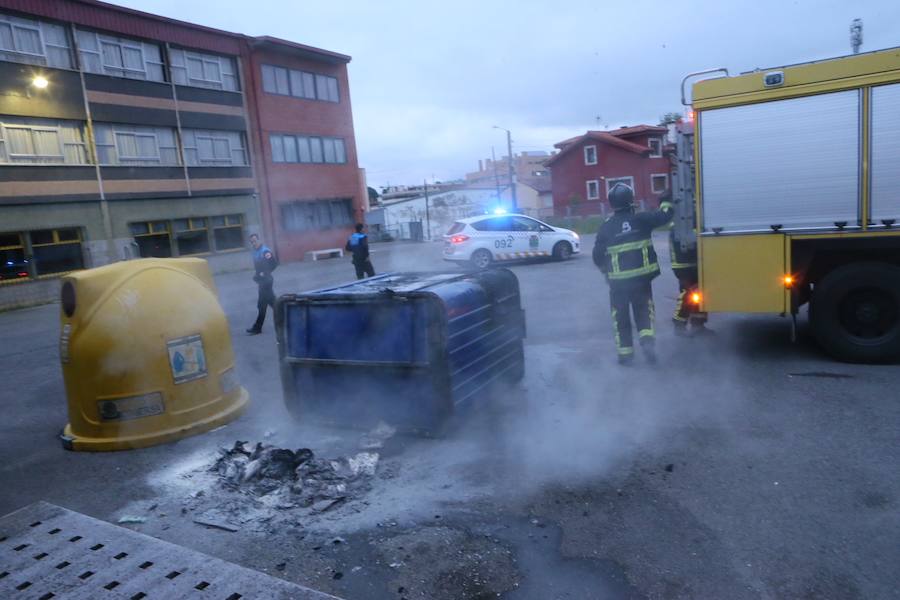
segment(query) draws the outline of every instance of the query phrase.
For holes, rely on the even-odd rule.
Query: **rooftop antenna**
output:
[[[863,42],[863,23],[861,19],[857,18],[852,21],[850,28],[850,40],[853,52],[855,54],[859,53],[859,50]]]

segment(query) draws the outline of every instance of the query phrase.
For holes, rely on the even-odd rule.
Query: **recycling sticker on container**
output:
[[[175,385],[202,378],[207,376],[207,365],[201,336],[197,334],[171,340],[167,342],[169,361]]]

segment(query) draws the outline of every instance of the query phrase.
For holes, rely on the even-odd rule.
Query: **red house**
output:
[[[583,135],[565,140],[555,145],[560,151],[544,163],[551,169],[554,212],[556,216],[594,215],[608,213],[607,193],[617,183],[622,182],[634,187],[637,206],[650,208],[659,206],[659,197],[670,187],[670,162],[665,153],[666,127],[639,125],[610,131],[588,131]]]

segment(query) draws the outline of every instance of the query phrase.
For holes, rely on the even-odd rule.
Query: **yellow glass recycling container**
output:
[[[227,320],[220,304],[206,260],[191,258],[173,259],[144,259],[128,261],[70,274],[62,280],[60,354],[68,404],[69,420],[61,435],[64,447],[71,450],[102,451],[138,448],[176,440],[220,426],[239,416],[248,403],[248,392],[238,384]]]

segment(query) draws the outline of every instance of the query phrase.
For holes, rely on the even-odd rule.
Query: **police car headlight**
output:
[[[580,237],[577,233],[573,232],[572,235],[575,242],[580,243]]]

